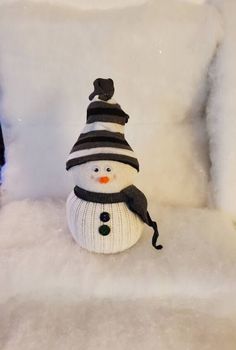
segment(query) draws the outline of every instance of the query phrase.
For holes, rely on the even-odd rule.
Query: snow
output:
[[[151,202],[151,214],[158,219],[161,236],[160,241],[164,246],[163,251],[156,251],[151,244],[151,231],[147,226],[140,241],[132,248],[119,254],[107,255],[90,253],[78,246],[71,237],[66,225],[64,201],[34,201],[26,200],[10,203],[1,209],[0,218],[1,245],[0,282],[2,287],[0,296],[1,308],[1,349],[75,349],[79,345],[81,349],[109,349],[114,342],[114,349],[127,349],[131,347],[153,349],[160,345],[162,350],[173,349],[221,349],[224,342],[224,349],[234,349],[235,341],[236,314],[235,291],[236,237],[234,227],[228,217],[215,211],[203,209],[185,209],[165,207],[158,207]]]
[[[236,341],[235,332],[235,322],[224,313],[216,315],[215,310],[220,305],[214,301],[206,302],[202,301],[197,304],[189,305],[189,300],[183,300],[177,305],[170,299],[164,302],[160,300],[148,300],[144,304],[133,300],[114,302],[108,299],[78,302],[69,302],[59,298],[47,299],[43,303],[29,298],[27,302],[19,297],[12,300],[4,307],[4,327],[2,335],[4,350],[21,349],[51,349],[62,350],[66,349],[75,350],[79,349],[94,350],[112,349],[117,350],[126,350],[133,348],[140,350],[146,349],[153,350],[158,348],[171,350],[184,349],[197,350],[201,349],[206,350],[218,349],[234,350]]]
[[[163,208],[155,209],[153,202],[150,207],[152,216],[158,220],[161,236],[159,241],[165,247],[162,253],[157,251],[151,245],[152,230],[147,226],[142,239],[131,249],[121,254],[105,256],[89,253],[75,244],[67,227],[64,201],[58,202],[47,201],[41,202],[25,200],[18,202],[13,202],[3,207],[0,216],[2,261],[3,273],[5,270],[4,290],[0,290],[4,298],[28,292],[35,293],[40,290],[46,293],[57,291],[61,294],[71,295],[77,298],[85,297],[98,297],[131,298],[173,295],[202,296],[209,297],[213,294],[222,293],[235,288],[235,266],[236,258],[235,254],[236,242],[234,227],[228,218],[216,212],[202,209],[179,209]],[[148,281],[148,289],[142,288]]]
[[[122,8],[126,7],[137,6],[148,2],[148,0],[31,0],[32,3],[39,4],[43,4],[54,6],[52,5],[67,7],[82,10],[100,10],[111,9]],[[8,3],[12,2],[13,3],[21,2],[18,0],[0,0],[0,4]]]
[[[212,166],[211,170],[212,186],[213,192],[212,194],[214,203],[216,203],[216,207],[231,214],[232,218],[236,221],[236,162],[235,158],[236,142],[235,133],[236,135],[236,121],[235,114],[236,110],[235,93],[236,75],[234,67],[236,58],[236,48],[235,41],[236,25],[235,21],[236,5],[235,1],[225,0],[227,1],[217,1],[220,12],[224,21],[225,38],[219,49],[213,66],[211,70],[212,87],[211,96],[208,107],[208,127],[210,139],[210,150]]]
[[[147,3],[149,1],[147,0],[31,0],[31,2],[36,3],[55,5],[70,7],[75,8],[82,10],[96,10],[113,9],[127,7],[136,6]],[[180,1],[184,1],[197,4],[202,4],[206,1],[204,0],[178,0]],[[10,2],[15,3],[19,2],[19,0],[0,0],[0,4],[4,4],[5,3],[9,4]]]

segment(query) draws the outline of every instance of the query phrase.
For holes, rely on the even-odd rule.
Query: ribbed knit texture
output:
[[[71,151],[66,164],[66,169],[68,170],[72,167],[91,161],[104,160],[111,160],[127,164],[133,167],[139,172],[139,163],[131,147],[125,139],[124,130],[124,125],[128,122],[129,116],[123,111],[118,103],[116,103],[111,99],[107,101],[97,99],[90,103],[87,109],[87,117],[86,126],[78,138]]]
[[[127,205],[124,203],[114,203],[108,204],[88,202],[75,196],[74,191],[72,191],[67,200],[67,206],[66,204],[68,225],[73,236],[80,246],[87,249],[87,250],[99,253],[113,253],[120,252],[132,246],[137,242],[141,235],[144,224],[138,216],[128,209]],[[102,236],[99,232],[99,227],[104,224],[109,225],[111,230],[107,236]],[[100,214],[107,211],[110,215],[110,219],[108,222],[104,223],[100,220]]]

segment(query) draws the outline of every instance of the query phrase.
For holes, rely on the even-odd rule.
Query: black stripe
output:
[[[100,153],[98,154],[93,154],[81,157],[71,159],[67,161],[66,166],[66,170],[69,170],[71,167],[85,163],[89,161],[104,160],[111,160],[121,162],[129,165],[133,167],[138,171],[139,171],[139,164],[137,159],[129,156],[117,154],[107,153]]]
[[[111,115],[124,117],[128,120],[129,117],[123,110],[115,108],[89,108],[87,111],[87,117],[91,116],[92,115]]]
[[[105,130],[94,130],[96,131],[92,131],[85,133],[81,133],[78,139],[79,140],[81,140],[85,138],[92,137],[110,137],[114,139],[124,140],[124,134],[117,132],[113,132]]]
[[[75,143],[74,147],[81,144],[89,142],[111,142],[121,144],[128,145],[127,141],[124,139],[118,139],[111,137],[100,136],[96,136],[94,137],[89,137],[81,139],[79,138],[77,142]]]
[[[74,145],[72,150],[71,153],[75,152],[79,150],[89,149],[93,148],[102,147],[108,147],[125,149],[133,151],[132,150],[132,148],[127,144],[118,143],[112,142],[86,142],[82,144],[77,144],[77,143]]]
[[[121,125],[126,125],[124,124],[128,122],[127,118],[121,116],[105,115],[92,115],[87,117],[87,124],[90,124],[98,121],[103,122],[108,122],[115,123]]]
[[[103,193],[91,192],[83,189],[77,186],[75,186],[74,191],[75,195],[79,198],[87,201],[99,203],[112,203],[125,202],[125,196],[124,194],[120,192],[114,193]]]
[[[104,101],[94,101],[89,104],[87,109],[98,108],[104,108],[111,109],[113,108],[117,109],[121,109],[121,106],[117,103],[108,103]]]

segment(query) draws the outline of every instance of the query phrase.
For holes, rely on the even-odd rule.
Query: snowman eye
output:
[[[93,169],[93,171],[97,173],[97,171],[98,173],[100,169],[99,168],[99,167],[95,166]]]
[[[107,167],[106,170],[107,172],[111,172],[113,170],[109,167]]]

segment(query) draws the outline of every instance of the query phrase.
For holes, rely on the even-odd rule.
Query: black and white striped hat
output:
[[[120,105],[115,102],[112,98],[114,91],[113,79],[103,79],[99,78],[94,81],[94,92],[89,96],[89,100],[93,100],[89,105],[87,109],[87,122],[78,139],[74,145],[71,151],[66,164],[66,169],[68,170],[74,166],[82,164],[90,161],[103,160],[111,160],[125,163],[133,167],[139,172],[139,164],[132,149],[126,140],[124,134],[124,126],[128,121],[129,116],[121,109]]]

